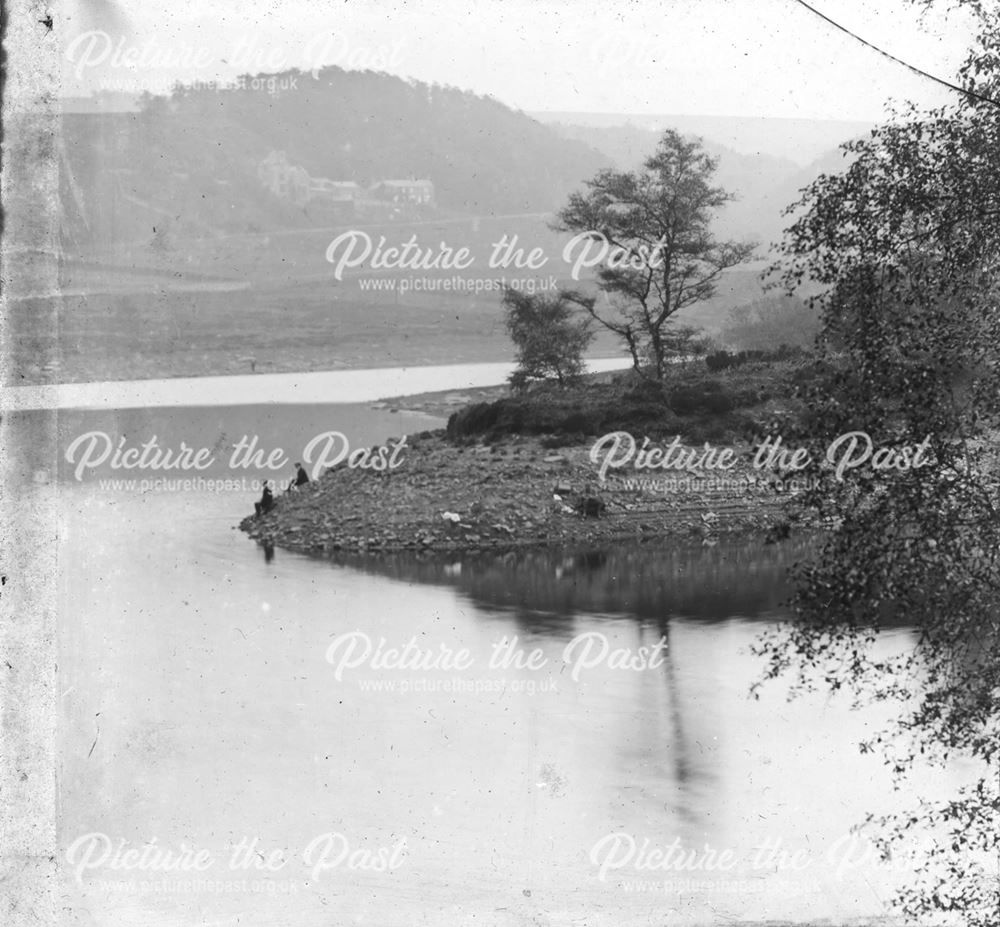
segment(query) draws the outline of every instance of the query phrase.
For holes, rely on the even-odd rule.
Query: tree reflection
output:
[[[569,634],[573,616],[579,612],[657,622],[662,627],[671,616],[713,622],[736,616],[752,619],[773,619],[790,591],[785,579],[788,567],[812,548],[812,538],[797,538],[781,544],[765,545],[758,539],[724,540],[710,547],[691,542],[665,541],[615,545],[604,548],[519,549],[504,552],[446,553],[404,553],[372,555],[342,554],[333,557],[333,562],[409,583],[424,583],[454,587],[487,614],[500,612],[507,620],[512,614],[521,630],[549,633],[562,629]]]
[[[601,692],[599,703],[610,707],[607,716],[595,721],[602,733],[599,743],[616,758],[642,813],[658,821],[685,846],[696,846],[721,824],[704,811],[714,806],[724,745],[713,746],[719,710],[714,680],[721,666],[711,654],[707,666],[697,661],[706,654],[688,650],[692,638],[684,632],[683,624],[724,622],[732,619],[766,621],[778,619],[790,590],[785,580],[789,566],[813,552],[815,538],[801,535],[778,544],[764,544],[761,538],[723,538],[713,546],[691,541],[664,540],[609,545],[467,553],[340,554],[333,562],[402,582],[447,586],[471,604],[479,621],[502,623],[504,636],[514,633],[523,639],[570,640],[582,630],[605,626],[616,647],[653,649],[662,639],[666,645],[658,670],[616,678]]]

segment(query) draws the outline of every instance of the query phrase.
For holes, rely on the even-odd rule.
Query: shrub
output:
[[[638,430],[660,425],[669,415],[669,411],[659,404],[643,403],[629,406],[610,407],[606,409],[602,424],[607,425],[614,423],[615,427]],[[606,426],[603,430],[607,430]]]
[[[448,420],[446,432],[449,437],[458,437],[468,435],[482,434],[495,425],[500,414],[499,403],[490,403],[480,402],[464,408],[452,414]]]
[[[713,372],[731,367],[733,363],[733,356],[727,351],[721,350],[708,354],[705,358],[705,364],[708,370]]]
[[[702,394],[699,389],[689,386],[682,386],[673,390],[668,401],[669,408],[679,415],[690,415],[695,413],[701,405]]]
[[[768,363],[785,361],[808,356],[807,352],[802,348],[783,344],[771,351],[757,350],[744,350],[734,353],[723,350],[714,352],[705,358],[705,364],[708,370],[712,372],[729,368],[734,368],[753,363]]]
[[[560,385],[576,380],[584,370],[583,355],[594,336],[590,319],[577,311],[572,301],[561,293],[550,296],[524,293],[509,287],[504,290],[502,299],[507,330],[517,349],[517,368],[509,380],[516,391],[524,390],[532,378],[554,377]]]
[[[642,402],[657,401],[664,402],[664,391],[661,383],[645,379],[638,379],[631,388],[623,397],[627,400],[634,400]]]
[[[734,405],[733,399],[729,394],[718,392],[720,393],[709,393],[702,398],[702,407],[710,413],[718,415],[727,413],[733,409]]]
[[[594,434],[598,431],[600,423],[600,418],[592,413],[587,413],[578,411],[570,414],[561,421],[559,428],[560,431],[566,433],[573,433]]]

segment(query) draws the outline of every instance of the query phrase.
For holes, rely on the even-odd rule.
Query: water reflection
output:
[[[804,559],[815,549],[815,539],[805,536],[774,545],[764,545],[758,538],[728,539],[708,548],[699,542],[656,541],[613,546],[469,553],[458,557],[452,553],[402,553],[377,556],[337,554],[333,562],[400,581],[452,586],[481,609],[515,616],[523,630],[550,634],[569,627],[569,618],[581,612],[610,616],[628,616],[664,629],[672,616],[717,622],[734,616],[756,619],[775,619],[789,593],[787,570],[795,561]]]
[[[577,547],[468,553],[401,553],[374,557],[344,553],[333,558],[337,564],[399,581],[453,587],[484,619],[513,624],[522,638],[568,640],[581,631],[581,620],[615,621],[615,639],[636,649],[665,642],[660,680],[641,698],[648,710],[639,714],[631,745],[621,744],[619,749],[632,753],[636,764],[647,767],[642,781],[649,794],[635,798],[655,800],[673,821],[678,833],[695,842],[703,834],[705,798],[719,788],[713,752],[705,753],[710,727],[705,728],[707,702],[691,701],[691,666],[680,663],[672,626],[675,619],[715,625],[734,619],[776,620],[790,591],[787,575],[790,566],[814,552],[816,539],[805,535],[781,544],[765,545],[757,538],[725,539],[710,547],[698,542],[657,541],[599,547]],[[635,624],[631,634],[621,626],[622,619]]]
[[[404,553],[375,557],[345,554],[334,557],[336,564],[398,581],[450,587],[474,607],[481,620],[513,627],[522,639],[567,641],[596,619],[615,620],[615,645],[652,648],[662,640],[666,644],[661,672],[647,678],[641,700],[648,710],[638,713],[627,738],[617,746],[632,768],[645,770],[621,788],[642,791],[631,800],[666,813],[677,833],[694,842],[703,834],[705,798],[718,788],[717,771],[703,744],[711,737],[705,725],[705,703],[693,704],[684,676],[692,667],[679,665],[670,624],[673,618],[695,619],[701,623],[718,623],[735,616],[759,619],[773,618],[787,594],[786,571],[793,562],[808,553],[811,541],[798,539],[783,545],[764,546],[757,540],[728,540],[710,548],[697,543],[660,542],[612,546],[456,554]]]

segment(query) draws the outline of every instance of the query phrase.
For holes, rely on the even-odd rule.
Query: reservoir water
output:
[[[336,428],[358,446],[437,425],[433,420],[350,404],[287,404],[18,412],[6,423],[19,447],[25,491],[52,501],[58,512],[58,785],[64,904],[82,924],[109,925],[552,925],[625,925],[846,922],[880,915],[898,872],[873,860],[851,826],[898,803],[879,758],[860,754],[857,743],[885,720],[876,710],[851,711],[846,700],[819,696],[787,702],[781,685],[748,696],[762,666],[749,649],[759,634],[782,616],[786,567],[809,542],[765,546],[754,540],[632,545],[491,555],[318,559],[261,548],[233,528],[252,507],[254,493],[242,488],[161,490],[110,480],[149,476],[95,467],[78,479],[62,454],[76,436],[94,431],[140,443],[155,434],[161,445],[221,446],[250,433],[293,456],[312,434]],[[886,635],[886,647],[905,645],[910,631],[901,627]],[[205,478],[229,476],[222,461]]]

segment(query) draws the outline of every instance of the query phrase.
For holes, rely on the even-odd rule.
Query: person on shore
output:
[[[257,516],[264,514],[272,508],[273,504],[273,494],[268,482],[265,480],[263,484],[263,489],[261,498],[259,502],[255,503],[255,512]]]
[[[298,489],[302,486],[309,483],[310,479],[300,463],[295,463],[296,471],[296,476],[290,480],[285,490],[286,494]]]

